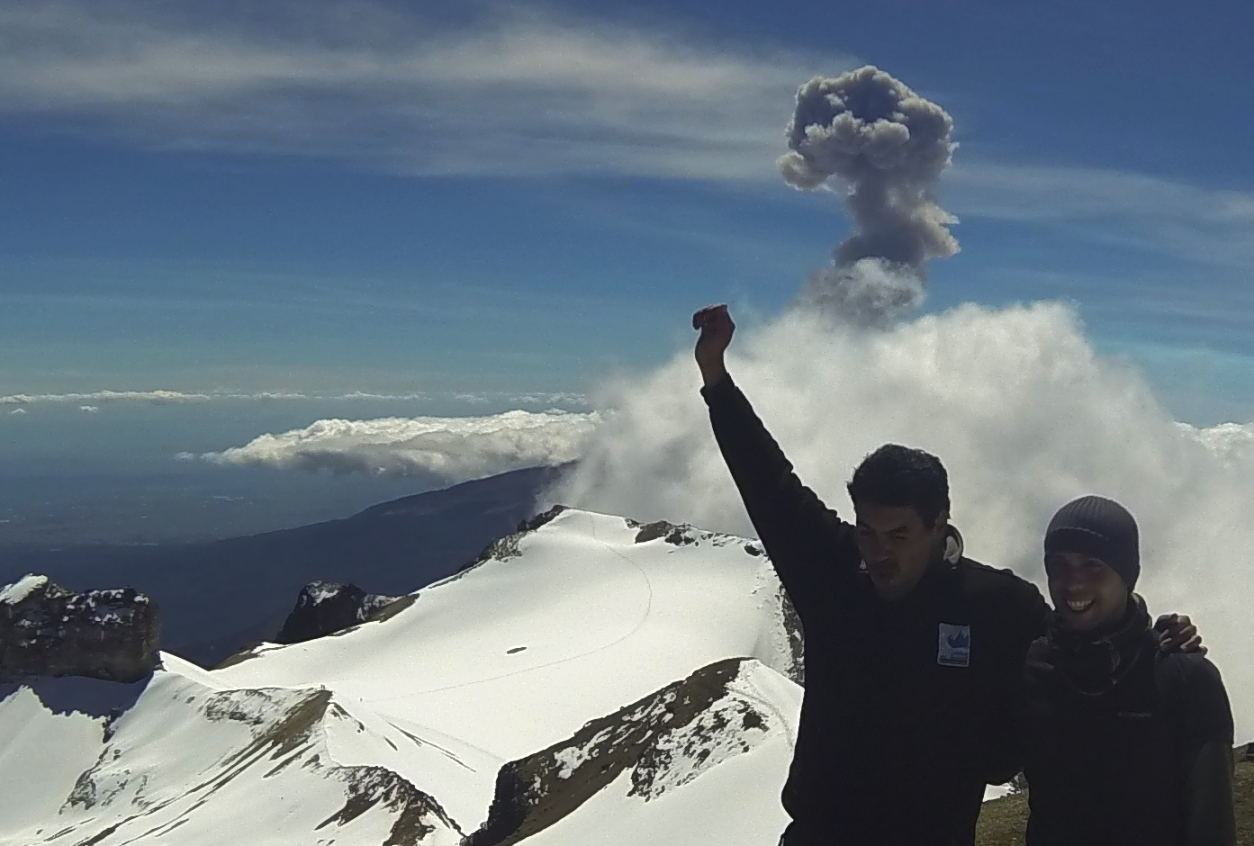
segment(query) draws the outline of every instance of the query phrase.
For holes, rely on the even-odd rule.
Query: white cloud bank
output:
[[[1049,303],[995,310],[969,305],[880,332],[836,331],[795,313],[757,331],[738,334],[728,366],[807,484],[846,516],[852,512],[843,486],[863,456],[887,441],[922,447],[940,456],[950,473],[955,522],[965,532],[971,556],[1042,582],[1041,539],[1050,516],[1062,504],[1086,492],[1113,496],[1133,510],[1143,531],[1143,590],[1155,612],[1186,611],[1198,621],[1229,683],[1243,736],[1254,736],[1254,665],[1249,660],[1249,632],[1254,625],[1254,570],[1247,558],[1254,545],[1254,426],[1231,424],[1202,431],[1173,422],[1137,371],[1095,353],[1071,309]],[[614,385],[599,402],[616,410],[598,429],[578,466],[547,499],[576,506],[645,519],[687,521],[712,529],[753,532],[712,436],[695,366],[687,352],[652,374]]]
[[[245,445],[202,456],[218,464],[263,466],[286,470],[356,472],[378,475],[420,475],[454,483],[536,465],[559,465],[578,458],[601,418],[596,414],[555,411],[538,413],[516,410],[493,416],[454,418],[431,417],[360,420],[322,419],[303,429],[261,436]]]

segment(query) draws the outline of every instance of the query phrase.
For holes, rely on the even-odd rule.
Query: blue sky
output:
[[[960,254],[932,265],[928,309],[1067,297],[1077,303],[1097,347],[1142,366],[1178,418],[1203,423],[1254,417],[1254,167],[1247,151],[1254,134],[1254,56],[1247,47],[1254,17],[1247,3],[1211,3],[1206,14],[1169,3],[696,3],[569,4],[219,3],[60,0],[36,4],[0,0],[0,397],[161,390],[241,396],[188,411],[151,411],[141,438],[131,412],[112,423],[119,449],[212,450],[320,415],[500,412],[530,393],[532,405],[565,404],[617,368],[648,368],[690,343],[689,313],[709,301],[729,300],[750,321],[777,313],[848,231],[838,196],[801,194],[785,186],[774,168],[797,86],[809,78],[876,63],[952,113],[960,146],[939,198],[959,219]],[[122,401],[34,402],[11,420],[3,457],[61,455],[84,405],[108,411]],[[423,398],[319,401],[242,398],[264,392],[336,397],[357,392]]]

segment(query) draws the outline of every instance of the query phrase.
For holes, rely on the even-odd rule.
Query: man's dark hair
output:
[[[939,459],[930,453],[896,444],[886,444],[867,456],[856,469],[847,487],[855,506],[860,503],[897,507],[912,507],[928,527],[934,526],[939,516],[950,508],[947,473]]]

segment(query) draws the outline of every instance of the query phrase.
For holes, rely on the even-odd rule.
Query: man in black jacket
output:
[[[792,819],[781,844],[798,846],[971,846],[985,785],[1007,781],[1020,769],[1017,706],[1028,645],[1046,631],[1050,612],[1039,590],[1007,570],[996,570],[963,557],[960,536],[949,525],[948,481],[943,467],[933,455],[891,444],[875,452],[857,469],[849,486],[857,525],[843,521],[803,484],[726,370],[723,356],[735,329],[725,306],[713,306],[694,314],[693,325],[702,332],[695,349],[714,434],[751,519],[799,615],[806,638],[806,686],[799,731],[782,802]],[[1192,642],[1196,633],[1186,618],[1179,618],[1172,631],[1172,643]]]
[[[1064,506],[1051,521],[1044,542],[1049,590],[1056,610],[1048,635],[1031,644],[1026,671],[1026,775],[1029,785],[1030,812],[1027,846],[1236,846],[1233,792],[1233,718],[1218,670],[1200,654],[1161,654],[1143,602],[1132,592],[1140,572],[1138,529],[1133,516],[1117,502],[1089,495]]]

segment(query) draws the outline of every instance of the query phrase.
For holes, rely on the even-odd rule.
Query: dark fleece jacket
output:
[[[935,562],[916,588],[900,602],[881,601],[862,568],[853,528],[799,481],[785,457],[730,377],[703,391],[717,441],[753,523],[801,619],[806,641],[806,685],[799,732],[783,802],[793,821],[782,841],[789,846],[841,843],[862,846],[971,846],[985,784],[1006,781],[1019,770],[1016,709],[1028,645],[1048,628],[1048,609],[1038,589],[1007,570],[996,570],[958,555]]]
[[[1137,599],[1120,622],[1107,631],[1093,633],[1071,632],[1054,623],[1048,636],[1033,643],[1026,668],[1026,774],[1029,784],[1030,815],[1027,846],[1234,846],[1235,838],[1232,785],[1233,719],[1218,669],[1200,654],[1162,654],[1143,604]]]

